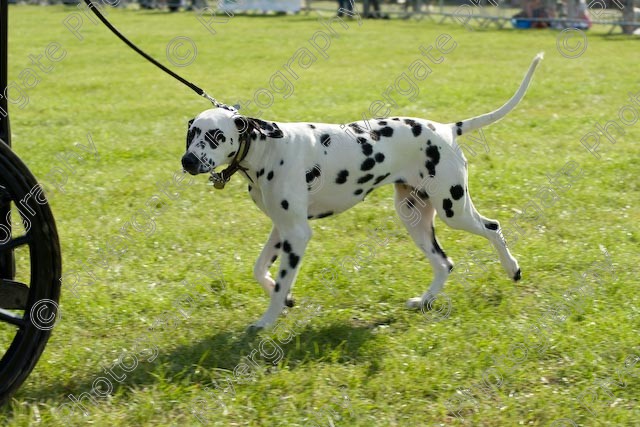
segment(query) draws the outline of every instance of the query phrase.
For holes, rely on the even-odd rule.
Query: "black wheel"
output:
[[[10,212],[7,217],[0,218],[0,257],[5,259],[13,257],[14,268],[5,269],[0,278],[0,405],[7,402],[10,396],[23,382],[32,370],[42,353],[58,315],[57,308],[60,293],[61,261],[59,242],[53,216],[41,188],[29,170],[4,142],[0,139],[0,212]]]

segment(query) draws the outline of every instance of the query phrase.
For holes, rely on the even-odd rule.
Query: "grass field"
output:
[[[432,269],[394,218],[391,186],[372,193],[363,204],[339,216],[313,223],[314,234],[294,290],[298,303],[283,319],[286,328],[251,336],[244,329],[264,312],[269,301],[252,276],[253,265],[270,230],[270,221],[250,202],[243,179],[234,176],[224,191],[213,191],[204,175],[161,189],[180,168],[187,122],[209,104],[137,56],[104,28],[73,8],[21,6],[10,8],[10,78],[22,86],[29,104],[11,109],[14,149],[44,184],[67,182],[50,196],[61,238],[65,276],[58,323],[38,365],[8,407],[0,409],[0,424],[12,426],[138,426],[310,426],[573,425],[565,417],[582,426],[640,426],[639,306],[640,124],[629,124],[640,109],[640,86],[637,39],[589,32],[586,52],[572,59],[559,54],[556,31],[466,31],[462,26],[410,21],[347,21],[348,29],[337,25],[324,59],[308,42],[317,31],[329,31],[317,16],[233,17],[210,32],[192,14],[109,10],[110,20],[146,51],[228,104],[250,99],[303,47],[317,53],[317,62],[299,72],[290,97],[277,93],[263,117],[281,121],[348,122],[361,119],[375,100],[421,56],[419,46],[435,45],[437,37],[449,33],[456,45],[418,86],[414,99],[398,95],[391,114],[452,122],[497,108],[513,94],[535,53],[547,52],[524,101],[505,120],[483,130],[488,152],[467,136],[471,196],[480,212],[507,225],[535,199],[538,189],[570,162],[579,165],[580,179],[558,178],[565,186],[555,204],[519,223],[519,239],[511,241],[524,275],[516,285],[507,278],[485,239],[436,224],[441,244],[457,265],[434,312],[407,312],[403,302],[427,289]],[[193,63],[183,67],[170,64],[166,45],[178,36],[187,37],[198,47]],[[611,132],[615,145],[601,135],[598,159],[580,144],[584,135],[614,119],[625,133]],[[85,395],[86,416],[71,401],[94,388],[94,403]],[[186,60],[189,44],[170,51],[173,61]],[[80,24],[81,41],[62,24]],[[32,65],[28,55],[43,55],[42,68]],[[37,72],[37,83],[22,73],[28,68]],[[83,151],[73,144],[91,145],[98,153]],[[572,289],[573,297],[562,305],[563,295]],[[576,47],[577,37],[560,46]],[[136,220],[139,232],[126,225]],[[0,333],[0,348],[9,335]]]

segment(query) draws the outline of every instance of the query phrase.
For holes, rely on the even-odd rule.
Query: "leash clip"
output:
[[[212,172],[209,178],[209,179],[213,184],[214,188],[219,190],[224,189],[225,185],[226,185],[226,181],[222,175],[223,174],[219,173]]]

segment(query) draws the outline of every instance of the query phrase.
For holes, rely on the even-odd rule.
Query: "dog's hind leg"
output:
[[[463,179],[461,184],[450,186],[446,191],[432,197],[434,203],[437,211],[443,221],[450,227],[463,230],[485,237],[493,246],[498,251],[500,262],[510,278],[517,282],[521,277],[521,271],[517,261],[511,254],[501,233],[499,221],[487,218],[478,213],[473,204],[468,191],[466,179]]]
[[[441,290],[453,267],[453,263],[446,255],[440,246],[435,235],[434,221],[436,213],[426,192],[417,190],[405,184],[395,184],[395,206],[397,211],[412,239],[430,261],[434,272],[434,277],[428,290],[420,297],[412,298],[407,301],[407,307],[417,309],[432,301]]]

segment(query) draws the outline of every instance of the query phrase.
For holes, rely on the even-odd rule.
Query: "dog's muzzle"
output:
[[[195,154],[191,153],[186,153],[182,158],[181,162],[184,169],[186,171],[192,175],[198,174],[200,170],[201,162]]]

